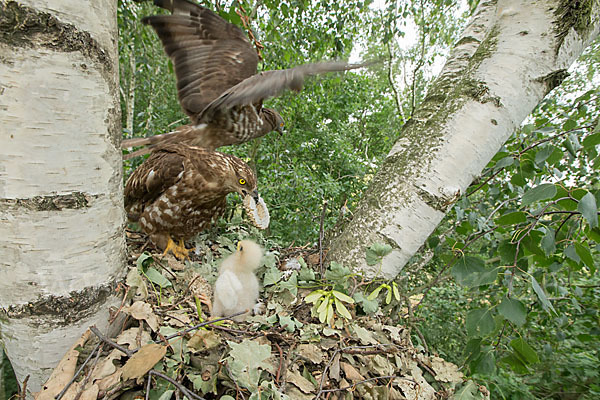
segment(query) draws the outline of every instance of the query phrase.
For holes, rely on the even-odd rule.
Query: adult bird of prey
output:
[[[141,21],[152,26],[162,42],[166,53],[172,60],[176,74],[178,97],[181,107],[191,120],[191,124],[178,127],[175,131],[146,138],[129,139],[122,142],[122,148],[148,146],[125,155],[125,159],[148,153],[151,147],[164,143],[184,143],[213,150],[222,146],[242,143],[274,131],[282,132],[284,121],[276,110],[261,107],[264,100],[278,95],[288,89],[301,91],[306,76],[335,71],[342,71],[361,67],[367,64],[349,64],[345,62],[326,62],[301,65],[290,69],[267,71],[257,74],[258,56],[244,32],[238,27],[226,21],[212,11],[189,0],[154,0],[155,5],[171,11],[172,15],[157,15],[146,17]]]
[[[183,241],[209,227],[225,211],[227,193],[238,192],[244,199],[244,205],[250,219],[257,227],[264,229],[268,224],[268,212],[257,192],[256,178],[250,167],[237,157],[197,147],[174,143],[162,145],[154,148],[148,159],[134,171],[127,181],[125,189],[125,206],[129,220],[139,222],[143,231],[147,233],[155,245],[166,252],[170,250],[179,258],[185,258],[188,254]],[[257,221],[256,215],[266,216],[266,221]],[[179,239],[179,245],[175,244],[172,238]]]

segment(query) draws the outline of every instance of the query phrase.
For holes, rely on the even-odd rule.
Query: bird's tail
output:
[[[124,155],[122,158],[126,160],[149,153],[152,149],[154,147],[173,138],[178,132],[177,130],[169,132],[144,138],[138,138],[128,139],[121,142],[121,148],[124,149],[142,146],[148,146],[143,148]]]
[[[243,290],[243,286],[236,275],[231,271],[224,271],[217,280],[215,284],[215,292],[224,306],[224,308],[229,310],[234,309],[238,302],[238,295]]]

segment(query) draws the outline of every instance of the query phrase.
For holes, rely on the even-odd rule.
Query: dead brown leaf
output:
[[[123,311],[129,314],[134,318],[138,320],[145,320],[153,331],[157,332],[159,325],[159,319],[154,313],[151,305],[142,301],[135,301],[131,306],[123,308]]]
[[[151,343],[144,346],[136,353],[131,357],[123,367],[123,371],[122,376],[124,380],[132,379],[136,379],[143,376],[154,367],[155,364],[165,356],[167,348],[163,345],[154,343]]]
[[[305,378],[297,371],[288,371],[286,377],[287,381],[293,384],[297,387],[304,393],[312,393],[315,389],[314,385],[309,380]]]
[[[352,366],[351,364],[344,362],[340,362],[340,365],[345,374],[346,378],[354,382],[358,381],[366,379],[359,373],[357,369]]]
[[[75,372],[79,353],[76,348],[85,346],[84,345],[91,335],[91,331],[88,329],[72,347],[67,351],[65,355],[54,370],[40,392],[35,395],[35,400],[53,400],[56,395],[62,390],[73,377]]]

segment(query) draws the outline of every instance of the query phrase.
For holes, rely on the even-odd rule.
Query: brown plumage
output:
[[[252,196],[258,201],[255,175],[246,163],[234,156],[182,144],[167,144],[156,148],[145,162],[134,171],[127,181],[125,189],[125,207],[130,220],[139,222],[142,229],[158,247],[166,251],[174,246],[170,237],[179,239],[181,247],[173,251],[177,256],[188,255],[183,247],[183,240],[187,239],[207,228],[225,211],[227,193],[237,192],[242,196]]]
[[[185,143],[213,150],[222,146],[242,143],[264,135],[274,130],[281,132],[284,125],[283,119],[275,110],[261,107],[265,99],[276,96],[288,89],[300,91],[306,76],[335,71],[340,71],[358,68],[367,64],[349,64],[345,62],[328,62],[302,65],[291,69],[264,72],[257,74],[258,57],[249,40],[240,28],[226,21],[210,10],[188,0],[155,0],[156,5],[172,12],[172,15],[156,15],[144,18],[143,22],[152,26],[162,41],[165,51],[173,62],[177,80],[178,99],[184,111],[191,119],[191,125],[182,126],[171,132],[146,138],[129,139],[122,142],[122,148],[141,146],[152,147],[161,143]],[[145,148],[126,155],[125,159],[148,153],[149,149]]]

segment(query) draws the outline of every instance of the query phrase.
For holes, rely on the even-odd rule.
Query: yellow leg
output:
[[[163,253],[163,257],[165,255],[170,251],[177,258],[181,260],[188,259],[189,257],[189,252],[195,249],[186,249],[184,243],[182,239],[179,240],[179,244],[175,244],[175,243],[170,236],[167,245]]]
[[[197,297],[200,302],[200,303],[205,304],[208,308],[209,312],[208,315],[211,315],[212,313],[212,303],[210,299],[204,294],[202,293],[197,296]]]

